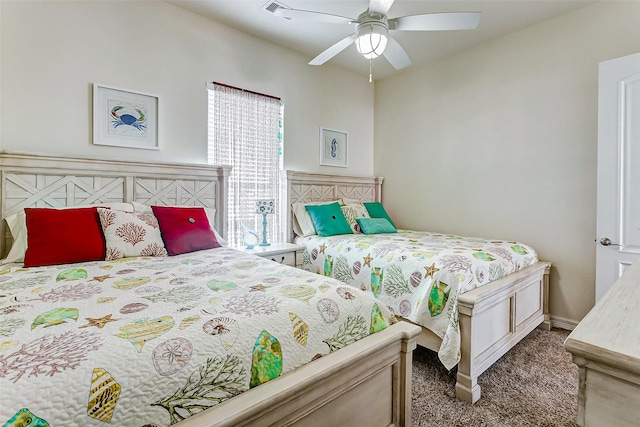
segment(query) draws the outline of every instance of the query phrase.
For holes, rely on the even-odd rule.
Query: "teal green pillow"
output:
[[[310,216],[317,234],[320,236],[329,236],[345,234],[354,234],[342,211],[339,202],[329,204],[321,205],[309,205],[305,206]]]
[[[392,233],[397,233],[395,226],[386,218],[356,218],[357,223],[359,224],[361,229],[364,234]]]
[[[391,224],[395,229],[395,225],[380,202],[364,202],[363,204],[366,208],[371,218],[386,218]]]

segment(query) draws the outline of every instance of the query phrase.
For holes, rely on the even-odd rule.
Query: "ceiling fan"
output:
[[[370,0],[368,9],[359,15],[357,19],[319,12],[286,8],[279,8],[274,11],[275,15],[290,19],[310,20],[340,24],[356,24],[355,32],[331,46],[308,63],[312,65],[320,65],[326,62],[354,43],[359,53],[367,59],[372,59],[382,55],[389,61],[393,67],[399,70],[412,64],[411,59],[399,43],[389,36],[388,32],[397,30],[404,31],[429,31],[452,30],[475,29],[478,25],[480,17],[480,12],[457,12],[431,13],[399,17],[388,19],[387,14],[395,0]]]

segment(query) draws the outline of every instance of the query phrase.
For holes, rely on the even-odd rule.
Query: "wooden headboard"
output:
[[[292,242],[295,237],[292,226],[292,204],[297,203],[303,203],[335,200],[344,198],[356,200],[360,202],[369,201],[376,201],[381,202],[383,177],[350,176],[308,173],[286,170],[283,174],[282,182],[283,206],[282,212],[287,212],[285,231],[287,241]]]
[[[10,246],[11,234],[3,219],[28,207],[54,207],[81,206],[102,203],[127,202],[135,201],[149,205],[173,205],[202,206],[216,209],[215,228],[223,237],[227,237],[227,214],[226,203],[231,166],[144,162],[82,158],[10,152],[0,152],[0,255],[5,256]]]

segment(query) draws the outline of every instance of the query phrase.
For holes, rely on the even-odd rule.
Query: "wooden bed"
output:
[[[456,395],[459,399],[473,403],[480,398],[481,392],[477,377],[536,327],[550,330],[550,318],[548,308],[550,262],[540,261],[519,271],[460,295],[458,308],[461,339],[461,356],[457,371]],[[336,200],[344,198],[361,201],[382,201],[382,177],[341,176],[284,171],[282,181],[284,211],[288,212],[286,232],[286,238],[291,242],[295,237],[292,226],[292,204]],[[423,328],[417,340],[417,344],[435,351],[439,350],[442,339],[430,330]]]
[[[399,322],[379,332],[211,408],[179,423],[184,426],[306,425],[411,426],[411,376],[412,354],[420,328],[405,322]],[[0,225],[0,253],[6,256],[11,244],[11,236],[4,219],[28,207],[61,207],[136,201],[150,205],[179,205],[202,206],[216,209],[215,228],[226,237],[226,204],[229,166],[218,166],[120,161],[8,152],[0,152],[0,210],[2,218]],[[357,419],[352,418],[354,413],[360,414]]]

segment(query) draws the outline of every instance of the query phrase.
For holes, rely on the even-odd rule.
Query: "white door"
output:
[[[597,200],[596,302],[603,296],[629,265],[640,258],[640,53],[599,63],[599,78]]]

